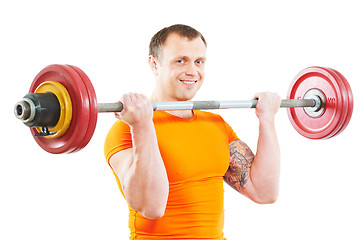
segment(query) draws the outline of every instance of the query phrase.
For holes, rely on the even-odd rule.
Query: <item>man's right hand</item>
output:
[[[145,95],[136,93],[131,93],[127,94],[124,94],[119,101],[123,103],[123,108],[122,112],[118,113],[115,113],[115,117],[127,123],[128,125],[133,126],[138,125],[143,123],[147,123],[152,120],[153,114],[153,109],[151,104],[147,97]]]

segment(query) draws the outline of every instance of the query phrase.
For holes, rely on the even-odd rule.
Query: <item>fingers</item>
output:
[[[254,96],[254,99],[257,99],[261,97],[263,98],[264,97],[280,98],[280,97],[277,93],[269,92],[259,92],[258,94],[257,92]]]
[[[125,94],[120,98],[120,102],[124,103],[123,104],[123,108],[122,112],[118,113],[115,113],[115,117],[129,124],[130,125],[141,122],[143,120],[145,121],[150,119],[151,121],[153,114],[153,110],[150,102],[146,96],[142,94],[134,93],[127,93],[129,94]]]
[[[145,95],[136,93],[129,93],[123,95],[120,100],[123,104],[123,110],[127,111],[131,111],[135,108],[140,108],[144,106],[148,106],[149,105],[149,101],[147,97]]]
[[[273,118],[274,116],[278,111],[280,107],[281,102],[281,98],[277,93],[267,92],[261,92],[254,95],[254,99],[257,99],[258,101],[256,108],[256,115],[260,118]]]

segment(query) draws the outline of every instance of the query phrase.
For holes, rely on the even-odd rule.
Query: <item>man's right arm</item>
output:
[[[169,191],[169,184],[166,171],[159,149],[155,130],[152,119],[152,115],[153,111],[149,102],[143,95],[131,94],[123,96],[122,100],[124,107],[122,113],[117,115],[117,117],[128,123],[131,129],[133,147],[118,152],[109,159],[110,164],[120,180],[123,192],[130,207],[134,210],[139,212],[145,217],[152,219],[161,218],[164,214],[167,203]]]

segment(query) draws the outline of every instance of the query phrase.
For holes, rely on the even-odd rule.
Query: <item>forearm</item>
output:
[[[259,133],[256,156],[254,155],[249,147],[245,143],[240,140],[236,140],[230,143],[230,164],[224,178],[229,185],[255,202],[263,204],[268,203],[272,203],[277,200],[279,189],[280,165],[280,149],[275,128],[274,117],[279,108],[282,99],[276,94],[268,93],[258,93],[254,99],[259,99],[256,108],[256,114],[259,119]]]
[[[123,190],[129,204],[133,208],[145,214],[142,215],[157,215],[157,212],[163,212],[167,203],[169,189],[169,185],[167,175],[164,164],[159,151],[155,130],[152,121],[148,124],[143,124],[140,126],[131,126],[133,145],[133,159],[132,164],[124,177]],[[155,214],[149,212],[151,211],[156,212]]]
[[[274,202],[277,198],[279,189],[280,167],[280,149],[275,128],[274,119],[268,119],[266,120],[260,120],[259,130],[259,134],[257,150],[252,166],[250,175],[251,181],[256,193],[258,193],[258,198],[265,200],[267,202]]]

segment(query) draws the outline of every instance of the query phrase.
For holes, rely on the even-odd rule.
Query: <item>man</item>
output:
[[[281,99],[278,95],[270,93],[261,93],[254,96],[259,100],[255,111],[259,119],[259,135],[257,151],[255,156],[247,145],[239,139],[231,128],[219,115],[203,111],[182,110],[178,111],[153,111],[149,100],[142,94],[129,93],[122,96],[121,101],[124,105],[123,111],[115,116],[122,121],[117,121],[109,132],[105,144],[105,156],[114,172],[121,191],[129,206],[129,227],[131,231],[130,239],[225,239],[222,232],[224,219],[223,196],[223,180],[239,192],[254,201],[261,204],[272,203],[276,200],[278,193],[280,169],[280,152],[274,124],[274,117],[279,108]],[[203,83],[207,44],[204,38],[197,30],[185,25],[173,25],[158,32],[152,39],[150,45],[149,63],[156,80],[156,86],[151,97],[150,101],[185,101],[193,98]]]

